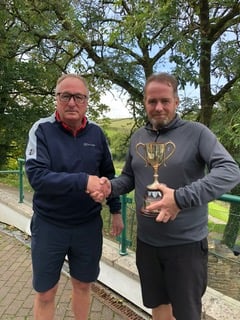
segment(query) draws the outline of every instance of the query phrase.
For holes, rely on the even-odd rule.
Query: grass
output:
[[[213,222],[209,220],[208,223],[208,225],[209,233],[213,233],[211,232],[217,233],[222,235],[224,233],[225,225],[226,224],[218,224]]]
[[[124,118],[120,119],[111,119],[110,123],[108,125],[107,131],[113,131],[111,130],[117,131],[121,133],[125,132],[127,130],[129,133],[133,123],[134,123],[132,119],[128,118]],[[98,123],[101,125],[101,122]]]
[[[19,188],[19,179],[18,174],[1,174],[0,176],[0,180],[2,184],[5,184],[14,187]],[[23,187],[25,191],[27,191],[31,192],[32,190],[31,186],[30,186],[26,176],[24,173],[23,180]]]
[[[209,216],[208,225],[209,233],[214,233],[214,237],[216,237],[216,234],[219,234],[218,238],[222,238],[222,234],[224,233],[225,226],[228,220],[229,212],[229,205],[224,202],[216,200],[217,201],[213,201],[208,204],[209,212]],[[211,217],[215,219],[217,220],[215,220],[211,219]]]
[[[210,202],[208,208],[209,206],[209,214],[213,217],[218,219],[225,223],[227,223],[229,215],[229,205],[222,201],[215,200],[217,201]]]

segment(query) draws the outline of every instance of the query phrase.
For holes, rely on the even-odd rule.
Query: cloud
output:
[[[105,112],[103,116],[108,117],[112,119],[119,118],[131,118],[132,116],[128,110],[127,107],[127,99],[122,93],[121,95],[116,91],[112,91],[114,92],[108,92],[103,96],[101,98],[101,102],[109,106],[110,110],[109,112]]]

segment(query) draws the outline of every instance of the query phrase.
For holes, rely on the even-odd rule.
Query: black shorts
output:
[[[178,320],[200,320],[202,307],[201,298],[205,291],[207,286],[207,273],[208,251],[208,243],[206,238],[201,241],[178,246],[160,247],[153,247],[137,239],[136,262],[140,278],[143,301],[144,305],[149,308],[154,308],[162,304],[172,304],[174,316]]]
[[[52,224],[47,222],[35,214],[34,213],[31,223],[31,247],[32,257],[33,279],[33,286],[36,291],[40,292],[44,292],[56,285],[59,280],[62,268],[66,255],[68,256],[70,275],[77,280],[88,283],[96,280],[99,274],[99,263],[102,252],[102,222],[101,215],[88,222],[77,226],[64,228]]]

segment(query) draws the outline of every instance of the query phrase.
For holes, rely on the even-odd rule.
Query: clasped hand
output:
[[[87,187],[86,192],[91,196],[94,201],[102,203],[110,194],[111,192],[111,184],[109,180],[105,177],[99,178],[98,176],[94,176],[90,175],[88,179]],[[116,236],[120,235],[124,227],[124,226],[121,214],[117,212],[111,215],[112,219],[112,226],[110,232],[111,236]]]
[[[97,202],[102,202],[110,195],[111,191],[111,184],[108,178],[104,177],[99,178],[98,176],[89,175],[86,192],[90,195],[93,200]]]
[[[163,184],[159,184],[158,189],[162,192],[163,196],[161,200],[157,201],[156,201],[150,205],[149,205],[145,208],[150,211],[153,210],[158,210],[159,214],[157,215],[156,220],[158,222],[162,222],[166,223],[170,220],[174,220],[179,212],[180,212],[180,210],[176,203],[174,196],[174,189],[169,188],[165,185]]]

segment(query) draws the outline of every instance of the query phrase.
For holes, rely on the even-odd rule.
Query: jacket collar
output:
[[[73,135],[73,130],[65,123],[60,119],[60,116],[58,111],[56,109],[55,114],[56,121],[60,123],[64,129],[72,133]],[[84,116],[82,122],[81,126],[80,126],[74,134],[75,136],[86,127],[87,123],[87,118],[88,117]]]

